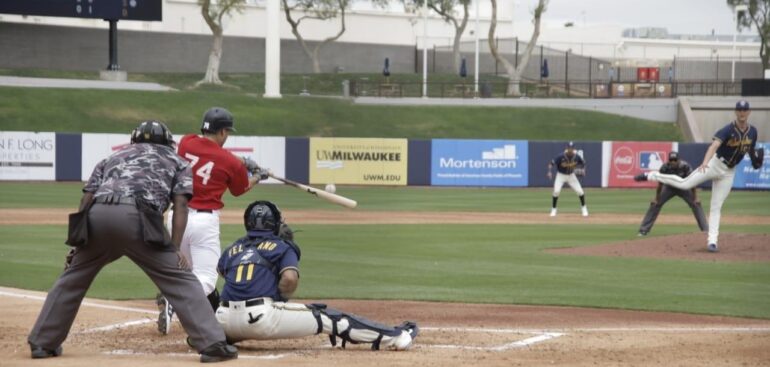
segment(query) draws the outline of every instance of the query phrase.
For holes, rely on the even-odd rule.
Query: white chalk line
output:
[[[432,348],[447,349],[479,350],[502,352],[510,349],[526,347],[534,344],[556,338],[566,334],[560,333],[545,333],[540,335],[539,335],[522,340],[512,342],[497,346],[487,347],[460,345],[420,345],[420,347]]]
[[[513,329],[491,328],[442,327],[420,327],[421,330],[432,331],[476,332],[498,333],[537,334],[549,333],[586,332],[660,332],[681,333],[704,332],[719,332],[726,333],[745,332],[766,333],[770,332],[770,326],[763,326],[727,327],[617,327],[595,328],[565,328],[543,329]]]
[[[159,311],[153,311],[142,309],[126,307],[109,305],[94,303],[89,301],[85,301],[80,305],[91,307],[113,310],[140,313],[156,313]],[[26,299],[36,300],[41,301],[45,301],[46,297],[20,293],[16,293],[10,292],[0,291],[0,295],[5,296]]]
[[[88,329],[79,332],[79,334],[85,334],[97,332],[104,332],[127,327],[140,325],[154,322],[157,320],[149,319],[138,319],[140,320],[135,320],[119,323]]]
[[[111,351],[102,352],[102,354],[109,355],[134,356],[156,356],[179,357],[193,357],[197,358],[200,356],[198,354],[190,353],[156,353],[140,352],[132,350],[113,350]],[[275,360],[283,358],[289,355],[287,354],[271,354],[259,356],[251,355],[244,355],[239,353],[238,359],[248,359],[271,360]]]

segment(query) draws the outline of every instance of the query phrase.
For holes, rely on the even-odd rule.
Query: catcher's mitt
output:
[[[301,255],[301,251],[298,245],[294,241],[294,231],[285,223],[281,223],[277,235],[285,242],[296,252],[297,256],[297,260],[300,260]]]
[[[764,154],[764,148],[758,148],[750,152],[750,157],[752,164],[753,169],[757,169],[761,168],[763,164]]]
[[[574,173],[577,176],[584,176],[585,174],[585,169],[583,168],[575,168]]]

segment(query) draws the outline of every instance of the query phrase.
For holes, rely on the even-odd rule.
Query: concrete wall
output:
[[[641,99],[637,100],[629,99],[530,99],[467,99],[445,98],[438,99],[434,98],[429,99],[417,98],[387,98],[359,97],[355,99],[355,103],[364,104],[389,105],[403,105],[472,106],[532,107],[544,107],[589,110],[639,118],[657,121],[663,123],[675,123],[677,119],[677,99]]]
[[[724,126],[735,118],[734,110],[735,104],[740,97],[686,97],[692,111],[692,115],[700,131],[701,141],[709,142],[716,130]],[[757,127],[759,135],[758,136],[759,141],[770,141],[770,98],[766,97],[750,97],[745,98],[751,105],[752,111],[748,121],[753,125]]]
[[[40,68],[87,71],[104,69],[108,64],[108,32],[103,29],[34,25],[11,23],[0,23],[0,68]],[[204,72],[213,37],[205,35],[131,31],[119,31],[118,44],[119,66],[129,72]],[[391,73],[414,72],[414,47],[408,46],[349,43],[332,43],[321,51],[321,63],[324,72],[332,72],[340,68],[347,72],[381,72],[385,56],[390,58]],[[264,38],[225,37],[221,72],[264,72]],[[281,72],[294,73],[312,72],[312,65],[296,41],[283,39],[281,45]]]

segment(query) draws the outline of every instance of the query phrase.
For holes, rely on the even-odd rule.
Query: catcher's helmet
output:
[[[149,120],[141,123],[138,127],[133,130],[131,137],[131,144],[140,143],[151,143],[172,146],[174,143],[172,134],[168,127],[162,122],[153,120]]]
[[[679,160],[679,156],[678,152],[674,151],[670,151],[668,155],[668,160],[671,161],[677,161]]]
[[[268,201],[263,201],[259,200],[250,204],[245,211],[244,216],[244,226],[247,231],[271,231],[277,235],[282,221],[281,213],[276,205]]]
[[[235,132],[234,125],[234,119],[231,113],[226,109],[219,107],[212,107],[204,114],[201,129],[201,133],[215,133],[222,129],[227,129]]]

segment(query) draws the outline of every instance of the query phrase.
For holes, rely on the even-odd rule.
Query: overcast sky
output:
[[[550,0],[548,8],[544,16],[544,20],[559,22],[573,21],[577,27],[584,24],[584,20],[588,25],[595,24],[621,24],[630,27],[666,27],[670,33],[681,34],[710,34],[714,29],[717,34],[732,34],[735,28],[733,18],[733,14],[726,0]],[[514,21],[531,21],[531,10],[537,5],[537,0],[514,0]],[[498,0],[500,2],[507,1],[510,7],[510,0]]]

